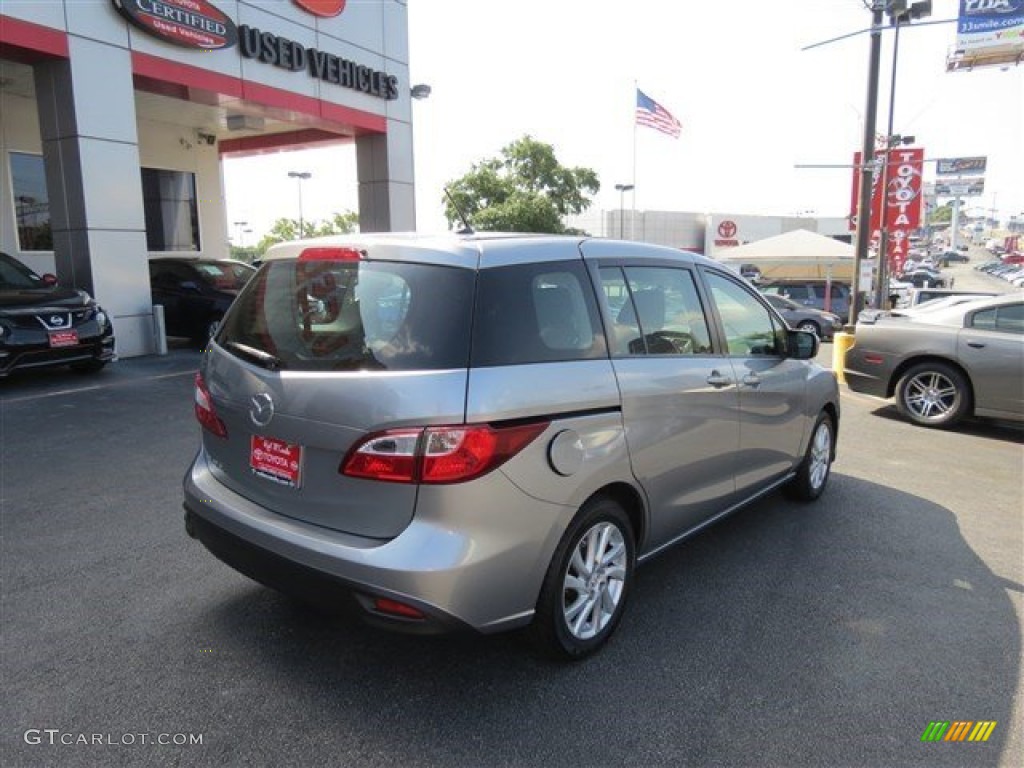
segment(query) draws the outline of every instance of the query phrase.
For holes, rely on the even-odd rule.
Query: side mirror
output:
[[[54,274],[50,273],[46,273],[41,276],[42,284],[47,287],[51,287],[56,286],[58,282],[58,278]]]
[[[788,356],[794,359],[803,360],[807,360],[815,358],[819,352],[820,342],[818,336],[813,332],[797,330],[788,330],[787,337]]]

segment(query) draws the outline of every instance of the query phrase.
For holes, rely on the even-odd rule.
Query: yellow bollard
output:
[[[841,332],[836,332],[833,338],[833,352],[832,369],[839,383],[845,384],[844,367],[845,354],[850,348],[854,346],[855,336],[853,333]]]

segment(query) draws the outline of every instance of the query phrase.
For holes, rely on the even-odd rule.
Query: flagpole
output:
[[[630,233],[631,239],[635,239],[634,229],[635,225],[636,201],[636,177],[637,155],[637,126],[636,111],[638,88],[638,82],[634,79],[633,110],[632,108],[633,122],[633,149],[632,164],[631,183],[633,188],[631,198],[631,220]]]

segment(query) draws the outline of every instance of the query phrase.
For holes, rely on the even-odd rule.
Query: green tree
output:
[[[596,172],[586,168],[568,168],[559,164],[552,146],[526,136],[501,149],[501,156],[475,163],[467,174],[448,183],[447,188],[458,207],[446,196],[444,201],[446,218],[449,224],[461,223],[460,210],[465,214],[474,230],[493,231],[554,233],[576,233],[565,226],[564,217],[583,212],[592,202],[591,197],[601,188]]]
[[[258,255],[262,256],[271,245],[281,242],[299,239],[357,232],[359,216],[357,212],[347,211],[343,213],[334,213],[332,217],[323,221],[303,220],[300,234],[300,225],[298,219],[282,218],[277,219],[270,230],[259,242],[255,248]]]
[[[928,223],[933,225],[936,224],[949,224],[952,220],[953,206],[952,202],[950,202],[933,210],[929,218]]]

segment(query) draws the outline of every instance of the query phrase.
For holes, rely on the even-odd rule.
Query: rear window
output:
[[[520,265],[487,269],[480,272],[473,337],[472,361],[473,367],[482,367],[592,359],[608,356],[598,315],[595,296],[585,269],[579,261],[567,261]]]
[[[463,368],[468,366],[470,317],[475,274],[469,270],[432,265],[389,262],[295,261],[273,261],[262,268],[239,295],[215,339],[218,343],[241,358],[272,368],[303,371],[391,370],[397,371]]]

